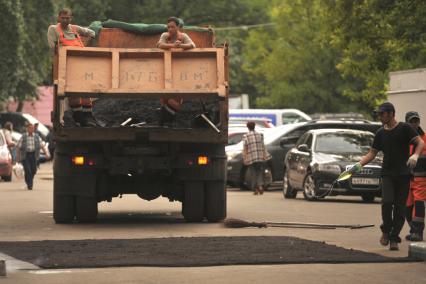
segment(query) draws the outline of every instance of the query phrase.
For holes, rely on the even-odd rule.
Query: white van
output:
[[[312,120],[308,115],[301,111],[296,109],[229,109],[229,117],[242,118],[247,119],[247,122],[251,118],[266,118],[271,120],[272,124],[276,126],[285,124],[289,124],[298,122],[302,122]]]

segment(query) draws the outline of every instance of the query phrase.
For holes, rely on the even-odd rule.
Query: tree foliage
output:
[[[0,0],[0,23],[3,28],[0,34],[0,102],[12,95],[19,100],[35,96],[35,87],[50,80],[51,57],[46,40],[47,25],[56,23],[57,12],[64,7],[72,8],[75,23],[84,26],[90,25],[91,21],[113,19],[127,22],[164,23],[169,16],[177,16],[184,19],[186,25],[209,25],[217,28],[216,39],[218,43],[228,42],[230,46],[231,93],[248,93],[255,101],[258,106],[275,108],[290,107],[299,108],[307,112],[362,111],[367,112],[386,97],[387,80],[389,71],[426,67],[426,0],[245,0],[223,1],[191,0],[29,0]],[[276,25],[254,29],[245,29],[237,26],[265,23],[272,22]],[[220,27],[236,27],[235,29],[220,29]]]
[[[421,0],[403,0],[341,1],[333,0],[324,2],[330,14],[328,21],[333,32],[332,39],[332,45],[342,52],[337,67],[344,80],[342,87],[343,94],[352,100],[371,109],[386,98],[386,88],[388,80],[388,73],[392,71],[422,67],[426,66],[426,2]]]
[[[0,0],[0,12],[1,10],[0,24],[3,28],[0,34],[0,55],[0,100],[4,101],[15,92],[15,91],[24,68],[23,50],[24,38],[24,24],[23,17],[20,11],[22,10],[21,1],[17,0]]]
[[[330,111],[338,111],[347,100],[341,94],[339,87],[341,83],[341,78],[335,66],[338,53],[330,44],[330,30],[324,21],[325,13],[319,0],[297,0],[293,1],[284,1],[274,6],[271,12],[271,20],[276,23],[276,29],[267,33],[260,31],[255,31],[251,33],[247,42],[245,52],[247,61],[244,67],[256,82],[257,90],[263,95],[257,99],[257,105],[264,107],[279,108],[295,107],[307,112]]]

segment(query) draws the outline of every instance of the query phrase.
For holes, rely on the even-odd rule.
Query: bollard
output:
[[[0,260],[0,277],[5,276],[6,276],[6,261],[4,260]]]

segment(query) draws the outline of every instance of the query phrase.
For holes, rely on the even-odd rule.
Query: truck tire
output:
[[[77,196],[76,199],[76,218],[78,222],[83,223],[91,223],[96,222],[98,213],[98,205],[97,201],[95,197],[85,197]]]
[[[226,186],[224,181],[210,181],[206,182],[205,195],[205,209],[206,217],[209,222],[218,222],[226,218]]]
[[[182,205],[182,213],[186,221],[191,222],[199,222],[203,221],[204,217],[205,202],[204,199],[204,186],[202,181],[185,181],[184,195],[184,199]]]
[[[60,224],[61,223],[70,223],[74,220],[75,214],[75,197],[70,195],[62,195],[54,194],[53,207],[53,215],[55,222],[56,223]]]

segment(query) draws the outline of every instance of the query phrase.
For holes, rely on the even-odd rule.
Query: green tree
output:
[[[37,86],[48,83],[51,69],[51,54],[47,43],[46,36],[47,27],[51,21],[54,10],[54,6],[51,0],[27,0],[22,3],[22,9],[25,28],[23,50],[23,65],[21,65],[21,75],[13,96],[19,102],[17,111],[21,111],[25,100],[37,96],[36,91]]]
[[[332,45],[341,51],[341,58],[336,66],[344,79],[343,90],[344,95],[364,106],[371,110],[380,102],[386,98],[386,89],[389,71],[421,67],[425,67],[426,61],[426,2],[422,0],[361,0],[357,1],[345,0],[341,1],[333,0],[324,1],[330,14],[328,22],[333,32]]]
[[[321,4],[320,0],[279,1],[271,10],[271,18],[276,24],[275,30],[268,33],[261,31],[253,31],[250,35],[245,48],[246,63],[243,68],[250,73],[260,97],[255,101],[259,107],[280,108],[286,108],[293,107],[308,112],[340,111],[343,107],[349,109],[348,100],[341,95],[340,87],[342,80],[335,66],[339,51],[330,45],[330,38],[331,34],[328,26],[324,21],[326,13]]]
[[[0,0],[0,24],[3,28],[0,34],[0,55],[0,101],[4,101],[15,92],[16,87],[22,75],[22,69],[24,62],[23,56],[24,32],[24,23],[21,11],[22,11],[21,1],[17,0]]]

